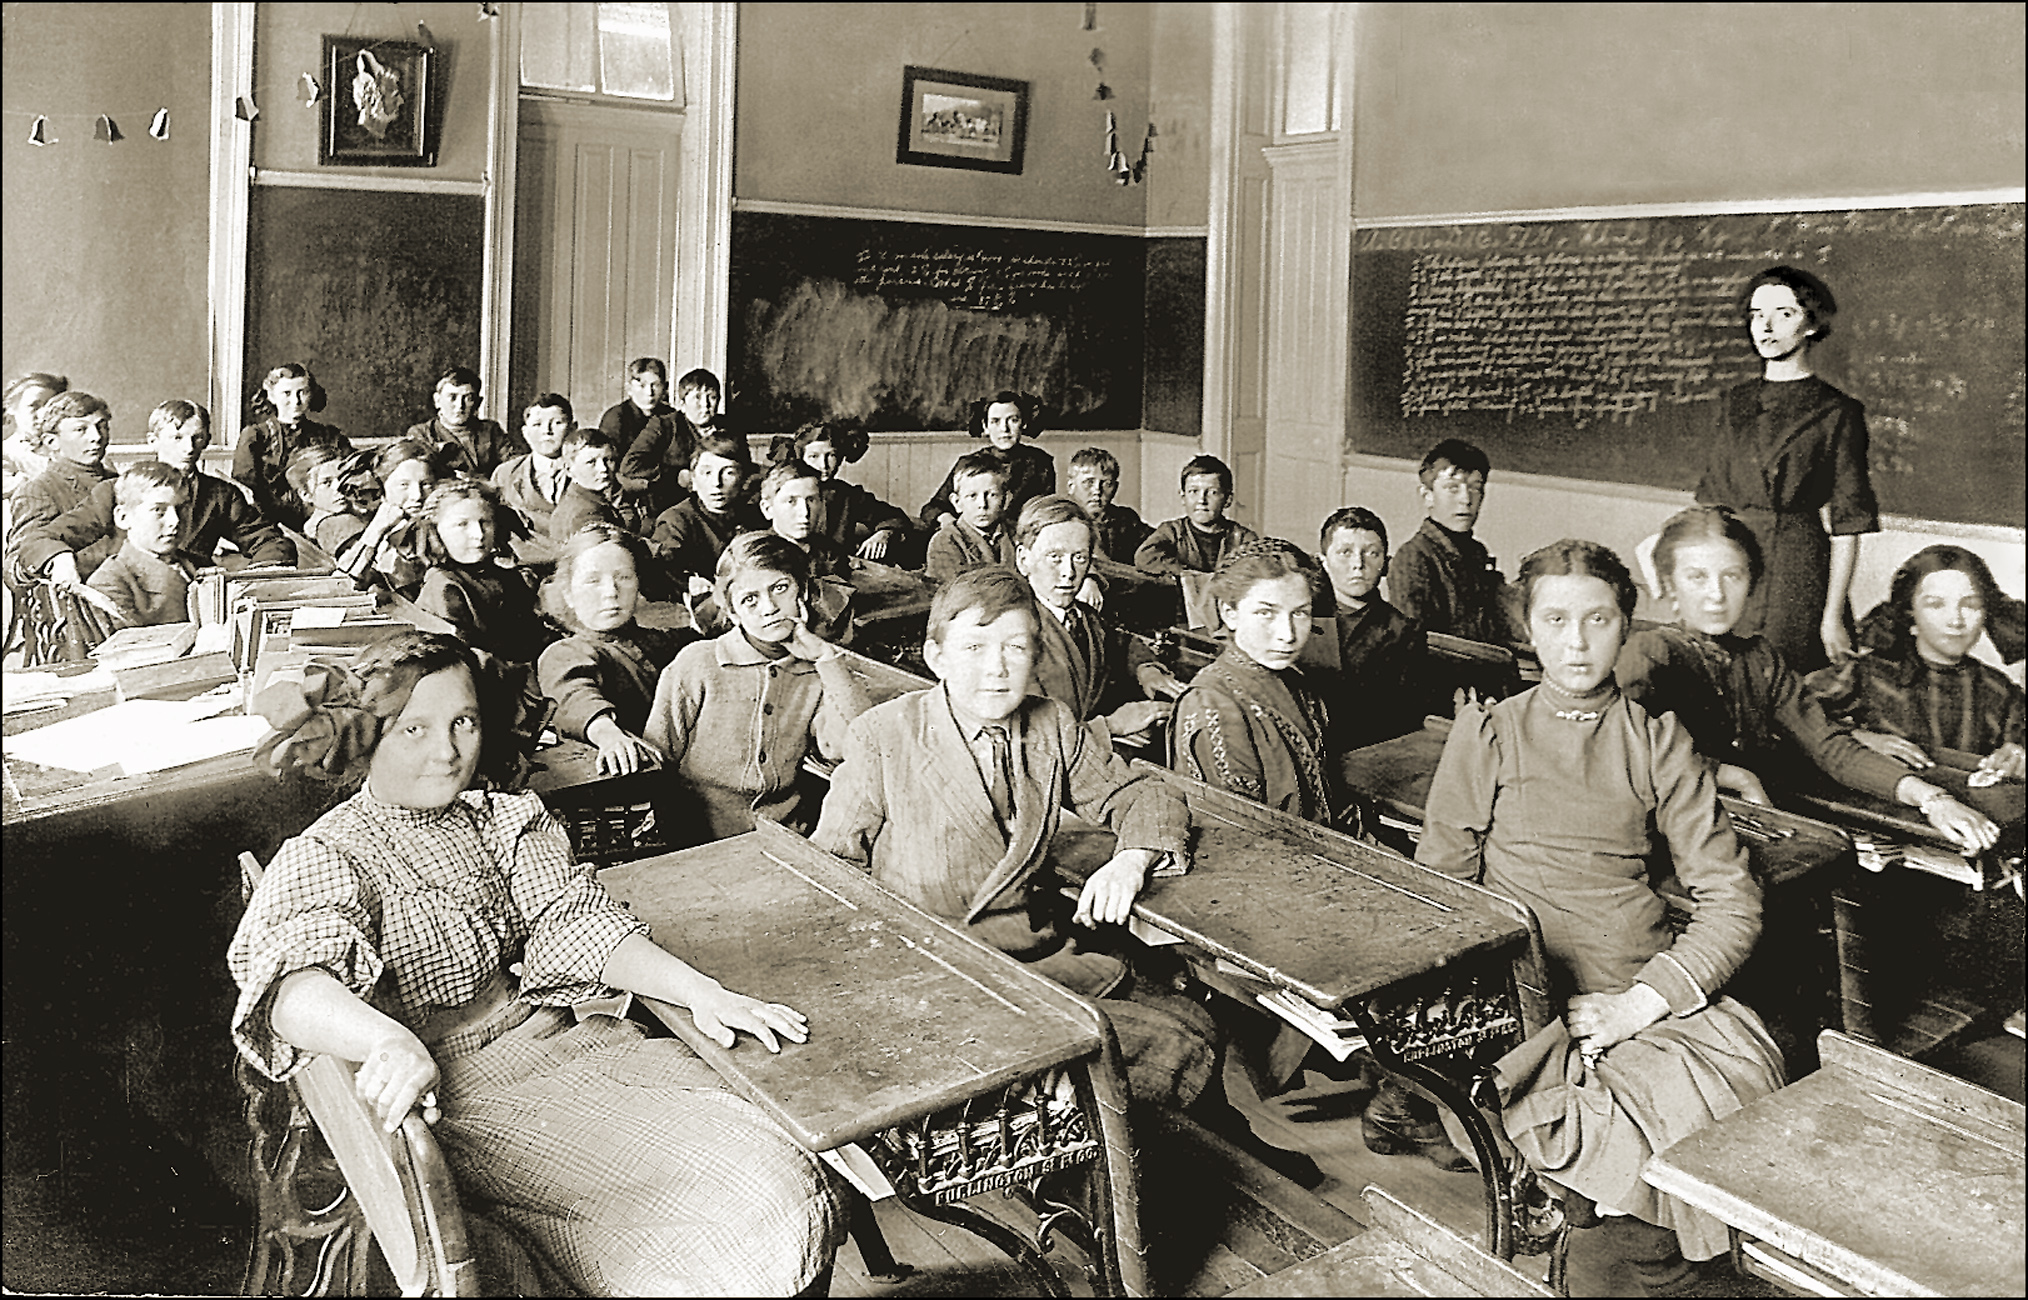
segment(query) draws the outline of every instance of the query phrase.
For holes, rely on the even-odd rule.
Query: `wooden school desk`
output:
[[[1857,1037],[1887,1042],[1906,1055],[1922,1055],[1941,1046],[1988,1011],[2003,1015],[2021,1008],[2024,926],[2021,886],[2024,854],[2024,803],[2028,803],[2028,787],[2016,779],[1977,789],[1966,784],[1981,756],[1946,749],[1932,754],[1937,766],[1914,773],[1984,813],[2000,826],[2000,841],[1986,853],[1965,857],[1912,807],[1817,782],[1790,795],[1794,803],[1862,837],[1861,863],[1888,860],[1882,873],[1857,872],[1833,897],[1845,1029]],[[1912,846],[1934,865],[1922,868],[1900,855],[1901,846]]]
[[[2028,1286],[2024,1265],[2024,1146],[2028,1138],[2022,1105],[1845,1035],[1826,1031],[1819,1044],[1823,1068],[1654,1154],[1642,1174],[1648,1183],[1707,1212],[1729,1225],[1736,1266],[1803,1294],[1880,1296],[2023,1295]]]
[[[1488,1212],[1487,1248],[1504,1259],[1519,1249],[1512,1190],[1487,1121],[1466,1095],[1479,1069],[1548,1021],[1537,934],[1526,908],[1490,890],[1443,875],[1341,834],[1143,763],[1135,770],[1171,786],[1190,805],[1190,866],[1186,875],[1151,879],[1133,906],[1136,919],[1182,942],[1196,977],[1250,1007],[1261,997],[1292,996],[1318,1010],[1351,1018],[1382,1068],[1456,1115],[1471,1134],[1481,1167]],[[1052,846],[1052,856],[1065,878],[1081,882],[1111,858],[1115,838],[1108,832],[1067,817]]]
[[[744,1036],[730,1052],[698,1032],[687,1009],[643,999],[669,1028],[808,1149],[822,1153],[856,1143],[881,1169],[909,1209],[982,1235],[1025,1267],[1045,1294],[1068,1295],[1035,1244],[1001,1222],[961,1204],[963,1198],[1067,1169],[1088,1169],[1098,1213],[1085,1227],[1099,1265],[1101,1294],[1144,1294],[1146,1282],[1122,1075],[1111,1029],[1096,1007],[875,885],[871,877],[766,820],[752,833],[605,871],[600,880],[653,930],[656,941],[736,991],[793,1006],[810,1018],[810,1040],[773,1053]],[[1076,1105],[1034,1101],[1036,1080],[1062,1070],[1073,1083]]]

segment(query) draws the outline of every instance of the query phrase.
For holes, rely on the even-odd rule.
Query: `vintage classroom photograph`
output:
[[[50,1295],[1421,1296],[2018,1296],[2028,1291],[2028,602],[2028,6],[2000,3],[474,3],[25,3],[0,4],[0,586],[0,1120],[0,1289]]]

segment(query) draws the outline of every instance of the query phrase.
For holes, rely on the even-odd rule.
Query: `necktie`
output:
[[[988,793],[1003,827],[1011,827],[1013,823],[1013,801],[1011,777],[1011,758],[1007,730],[1002,726],[988,726],[983,729],[992,744],[991,770],[988,777]]]

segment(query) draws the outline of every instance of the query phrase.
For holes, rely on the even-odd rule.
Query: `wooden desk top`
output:
[[[607,870],[599,879],[653,929],[656,941],[733,990],[793,1006],[810,1017],[811,1041],[772,1053],[745,1035],[730,1052],[698,1033],[686,1010],[650,1001],[654,1010],[736,1089],[767,1111],[812,1151],[834,1148],[1099,1050],[1101,1039],[1096,1010],[1003,954],[988,949],[875,885],[868,875],[830,857],[780,826],[764,822],[751,834]]]
[[[855,557],[851,562],[850,581],[855,593],[853,624],[862,627],[872,623],[926,616],[934,595],[923,576],[919,573]]]
[[[1327,1010],[1416,974],[1495,950],[1525,948],[1530,925],[1525,909],[1487,889],[1443,875],[1340,834],[1212,789],[1166,769],[1136,762],[1136,769],[1170,783],[1191,804],[1191,868],[1185,876],[1151,880],[1134,906],[1140,918]],[[1081,881],[1111,858],[1115,839],[1110,832],[1067,818],[1051,849],[1066,877]]]
[[[1904,841],[1928,845],[1956,852],[1958,847],[1929,824],[1915,808],[1820,781],[1794,791],[1793,800],[1814,813],[1859,829],[1880,832]],[[1988,787],[1972,788],[1967,784],[1970,773],[1977,768],[1981,756],[1954,751],[1944,751],[1932,755],[1938,765],[1911,774],[1951,792],[1954,797],[1978,809],[2001,827],[2002,835],[1995,852],[2020,854],[2024,843],[2023,824],[2028,821],[2028,784],[2012,779]]]
[[[1432,717],[1417,732],[1353,751],[1340,758],[1340,775],[1346,786],[1369,797],[1383,811],[1418,825],[1424,820],[1428,792],[1451,728],[1450,720]],[[1764,884],[1782,885],[1828,866],[1851,864],[1854,859],[1850,837],[1837,828],[1790,812],[1753,805],[1726,795],[1719,800],[1734,818],[1757,876]]]
[[[2021,1295],[2028,1286],[2028,1267],[2024,1267],[2024,1139],[2028,1139],[2023,1107],[1976,1086],[1829,1030],[1819,1038],[1824,1068],[1653,1155],[1643,1176],[1650,1183],[1870,1295]]]

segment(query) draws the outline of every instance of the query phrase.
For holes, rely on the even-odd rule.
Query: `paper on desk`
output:
[[[304,605],[293,608],[290,625],[292,631],[307,628],[326,628],[342,626],[346,620],[347,609],[312,605]]]
[[[185,701],[131,700],[4,739],[8,756],[49,767],[84,773],[116,765],[129,774],[152,771],[253,748],[269,728],[260,717],[214,717],[234,702],[218,692]]]
[[[53,703],[60,703],[81,694],[114,691],[116,683],[111,671],[102,665],[85,674],[65,675],[45,671],[7,672],[0,680],[0,700],[4,700],[4,712],[13,713],[46,707]]]
[[[895,1192],[891,1182],[885,1177],[867,1154],[856,1144],[845,1145],[818,1153],[821,1158],[869,1199],[876,1201],[893,1196]]]
[[[1177,944],[1185,942],[1183,938],[1143,919],[1138,915],[1130,912],[1126,924],[1128,930],[1134,937],[1150,947],[1154,947]]]
[[[1338,1061],[1342,1062],[1355,1052],[1368,1046],[1367,1038],[1357,1032],[1356,1024],[1324,1012],[1284,989],[1277,989],[1268,993],[1255,994],[1256,1000],[1320,1045]]]

